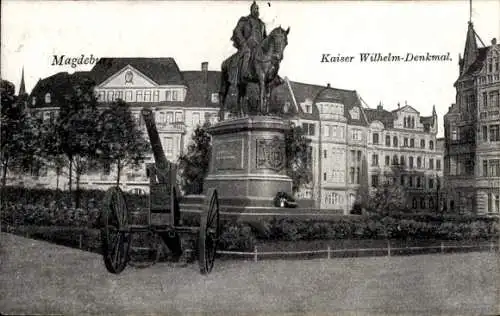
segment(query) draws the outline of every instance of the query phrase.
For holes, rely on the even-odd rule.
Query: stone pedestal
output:
[[[285,132],[289,127],[288,122],[279,117],[267,116],[252,116],[243,118],[232,119],[218,123],[208,130],[212,137],[212,154],[209,171],[204,183],[204,192],[211,188],[217,188],[221,206],[225,209],[236,209],[248,207],[273,207],[273,199],[279,191],[292,193],[292,179],[286,175]]]

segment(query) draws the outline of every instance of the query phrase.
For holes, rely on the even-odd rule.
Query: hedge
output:
[[[422,213],[413,214],[392,212],[391,216],[349,216],[325,220],[303,220],[280,218],[243,223],[232,221],[221,221],[221,242],[223,249],[234,250],[250,250],[258,240],[282,241],[351,239],[433,239],[450,240],[485,239],[499,236],[499,219],[484,216]],[[17,188],[8,188],[1,214],[1,223],[16,226],[28,225],[45,226],[61,226],[99,228],[99,217],[105,192],[94,190],[82,191],[82,208],[76,209],[68,206],[69,196],[68,192],[48,190]],[[126,195],[127,203],[133,208],[146,208],[147,196]],[[199,217],[192,214],[187,216],[183,213],[183,226],[199,226]]]

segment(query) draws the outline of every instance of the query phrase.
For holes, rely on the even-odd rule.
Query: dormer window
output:
[[[218,104],[219,102],[219,97],[218,93],[212,93],[211,96],[211,102],[214,103]]]
[[[351,118],[357,120],[359,120],[360,112],[359,108],[358,107],[354,107],[350,112]]]
[[[51,102],[51,97],[50,93],[46,93],[45,96],[45,102],[46,104],[50,104]]]
[[[32,105],[35,106],[36,104],[36,97],[33,97],[32,100]]]

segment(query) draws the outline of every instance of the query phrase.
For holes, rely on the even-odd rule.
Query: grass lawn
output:
[[[24,314],[28,313],[99,314],[134,315],[155,313],[164,315],[201,313],[213,315],[242,313],[265,314],[273,313],[348,314],[366,315],[381,314],[438,314],[457,315],[498,314],[499,261],[496,253],[475,253],[402,257],[343,258],[304,260],[274,260],[258,262],[238,261],[217,261],[213,272],[207,276],[201,276],[196,263],[183,268],[171,263],[160,263],[145,269],[127,268],[120,276],[106,273],[101,257],[97,254],[12,235],[0,233],[0,312]]]

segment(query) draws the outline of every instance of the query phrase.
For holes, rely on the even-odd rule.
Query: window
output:
[[[167,90],[165,92],[165,99],[166,101],[170,101],[172,100],[171,97],[171,91]]]
[[[483,92],[483,107],[487,107],[488,105],[488,94],[487,92]]]
[[[174,90],[173,92],[172,90],[172,101],[178,101],[178,91]]]
[[[373,154],[372,157],[372,166],[378,166],[378,154]]]
[[[493,159],[495,160],[490,160],[488,161],[488,165],[489,169],[488,176],[492,177],[496,177],[500,176],[500,160],[498,159]]]
[[[107,94],[107,102],[112,102],[114,99],[113,100],[114,96],[114,91],[108,91]]]
[[[453,141],[457,141],[459,139],[458,136],[458,132],[457,128],[452,128],[451,135],[452,142]]]
[[[356,160],[356,151],[352,150],[350,151],[351,153],[351,161],[353,164]]]
[[[392,163],[393,165],[397,165],[398,163],[398,159],[397,155],[394,155],[393,158],[393,162]]]
[[[166,119],[167,123],[172,124],[173,122],[173,113],[171,112],[167,112],[166,117]]]
[[[493,213],[498,213],[500,210],[500,194],[491,193],[489,194],[488,195],[488,212]]]
[[[166,116],[165,112],[160,112],[158,116],[158,123],[166,123]]]
[[[386,146],[390,146],[391,145],[390,142],[391,144],[391,139],[390,135],[386,135],[385,144]]]
[[[483,141],[486,142],[488,141],[488,127],[486,126],[482,126],[482,131]]]
[[[394,147],[398,147],[398,139],[395,135],[393,138],[393,145]]]
[[[132,91],[128,90],[125,93],[125,101],[129,102],[133,101],[132,96]]]
[[[417,199],[415,198],[413,198],[412,203],[412,207],[413,209],[417,209],[418,208]]]
[[[324,158],[327,158],[327,150],[324,150]]]
[[[143,102],[143,93],[140,89],[139,91],[136,91],[136,102]],[[108,94],[109,96],[109,93]]]
[[[325,171],[323,174],[323,180],[326,181],[327,179],[327,174]]]
[[[476,106],[476,98],[475,94],[469,94],[468,96],[467,94],[466,101],[467,111],[469,112],[473,112],[475,110]]]
[[[410,147],[413,148],[415,147],[415,140],[414,139],[410,139]]]
[[[483,160],[483,168],[482,175],[483,177],[487,177],[488,175],[488,162],[487,160]]]
[[[411,155],[409,158],[409,167],[412,168],[413,168],[414,160],[414,159]]]
[[[434,169],[434,159],[430,158],[429,161],[429,169],[432,170]]]
[[[500,106],[499,91],[497,90],[495,91],[493,91],[489,92],[489,106],[492,107],[498,107]]]
[[[404,156],[400,156],[400,165],[404,166],[405,164],[405,157]]]
[[[200,113],[198,112],[193,112],[192,117],[192,126],[198,126],[196,125],[200,124]]]
[[[409,186],[412,187],[413,187],[413,176],[409,176]]]
[[[385,166],[389,166],[390,164],[390,156],[385,156]]]
[[[416,176],[416,184],[417,188],[420,188],[421,186],[421,178],[420,176]]]
[[[349,175],[350,173],[350,183],[353,184],[354,184],[355,180],[355,169],[356,168],[352,167],[350,169]]]
[[[500,141],[500,126],[498,125],[491,125],[489,131],[490,137],[490,141]]]
[[[430,178],[428,182],[428,185],[429,189],[433,189],[434,185],[434,179]]]
[[[362,155],[361,151],[357,151],[357,161],[360,162],[362,157]]]
[[[361,140],[361,131],[357,129],[353,129],[352,132],[352,140]]]
[[[424,149],[425,149],[425,139],[421,139],[420,144],[421,148]]]
[[[176,112],[175,115],[175,122],[183,122],[183,116],[182,112]]]
[[[168,155],[172,155],[173,153],[173,139],[170,137],[166,137],[165,139],[164,137],[165,145],[165,154]]]
[[[429,149],[433,150],[434,148],[434,143],[431,139],[431,141],[429,141]]]
[[[404,140],[404,147],[408,147],[408,138],[405,137]]]
[[[425,199],[424,198],[420,198],[420,207],[421,209],[425,209],[426,207],[425,203]]]
[[[371,181],[372,187],[378,187],[379,181],[379,176],[377,175],[372,175],[371,177]]]
[[[436,159],[436,168],[437,170],[441,170],[441,160],[440,159]]]
[[[159,90],[154,90],[153,93],[153,102],[159,102]]]
[[[429,202],[428,206],[429,204],[429,209],[434,209],[434,207],[435,207],[433,198],[429,198]]]
[[[303,123],[303,125],[302,126],[305,134],[310,136],[314,136],[315,134],[315,124],[309,123]]]
[[[50,104],[51,102],[51,97],[50,93],[46,93],[45,96],[45,103]]]
[[[417,157],[417,168],[419,168],[419,170],[422,166],[422,161],[421,157]]]
[[[405,177],[406,176],[402,175],[400,177],[400,182],[403,187],[405,184]]]
[[[379,135],[378,133],[374,133],[373,136],[373,144],[378,144],[379,142]]]
[[[359,184],[360,182],[360,175],[361,177],[360,173],[360,169],[358,166],[356,169],[356,184]]]

